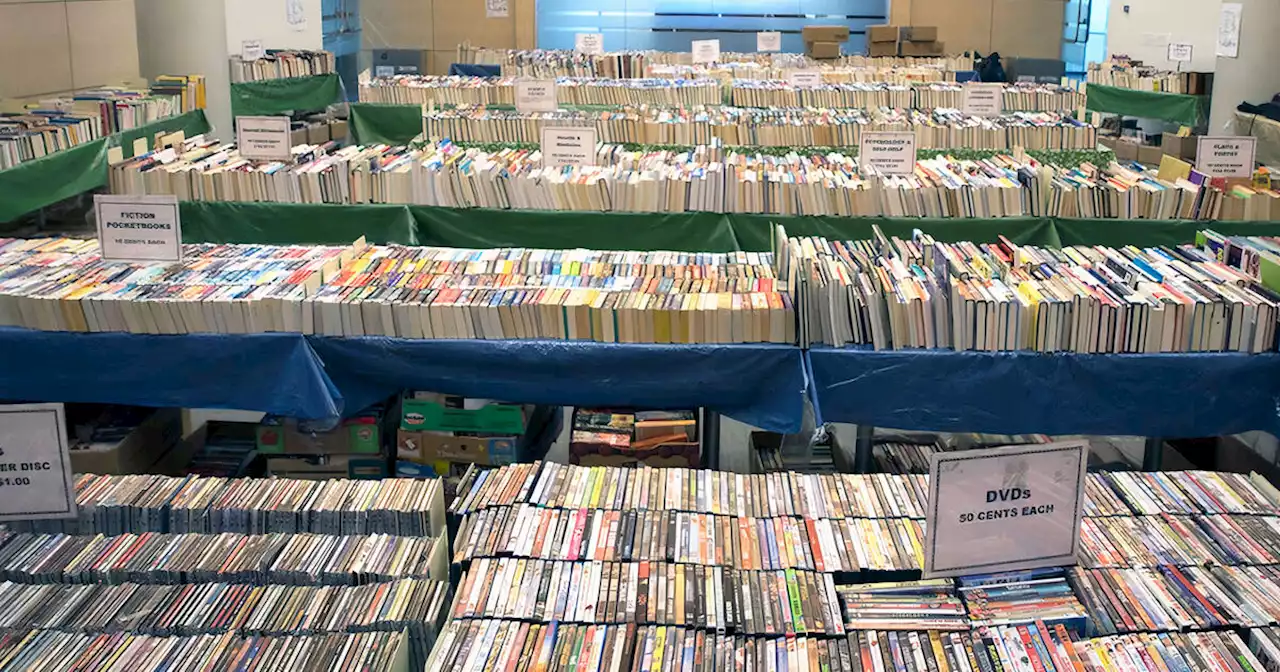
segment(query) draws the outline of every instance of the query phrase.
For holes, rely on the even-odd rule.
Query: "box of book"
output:
[[[519,437],[514,435],[496,436],[478,436],[460,435],[450,432],[410,431],[401,428],[397,433],[397,455],[401,459],[424,464],[451,463],[499,466],[516,462]]]
[[[1144,164],[1151,165],[1157,165],[1161,162],[1164,152],[1162,148],[1158,146],[1146,145],[1140,145],[1138,148],[1138,161]]]
[[[938,40],[938,31],[936,26],[905,26],[900,29],[900,34],[901,40],[911,42],[933,42]]]
[[[1187,160],[1194,160],[1196,156],[1198,140],[1197,136],[1191,135],[1182,136],[1176,133],[1167,133],[1163,133],[1161,145],[1164,153],[1168,155]]]
[[[879,43],[868,43],[867,48],[867,55],[871,57],[877,57],[898,56],[898,44],[895,42],[891,43],[887,42],[881,42]]]
[[[381,414],[376,411],[344,420],[333,430],[319,431],[296,419],[271,416],[264,418],[257,430],[257,450],[263,454],[308,455],[335,455],[358,454],[377,455],[380,451],[381,432],[380,428]]]
[[[812,58],[819,59],[831,59],[841,57],[841,43],[835,42],[812,42],[806,44],[806,54]]]
[[[695,411],[631,411],[604,409],[575,409],[570,447],[570,463],[588,466],[633,466],[639,464],[657,467],[696,467],[700,465],[700,442]]]
[[[1130,138],[1121,138],[1116,142],[1115,149],[1117,160],[1122,161],[1137,161],[1139,148],[1140,144],[1134,139]]]
[[[876,43],[897,43],[900,35],[900,29],[898,26],[886,25],[873,25],[867,27],[867,41],[869,44]]]
[[[521,405],[496,402],[484,399],[470,399],[455,395],[449,395],[432,392],[412,392],[401,401],[400,428],[412,432],[430,431],[435,432],[468,432],[519,435],[525,431],[526,417],[525,408]]]
[[[836,43],[843,42],[849,39],[849,28],[846,26],[818,26],[805,26],[802,30],[802,39],[806,44],[815,42],[820,43],[825,42]]]
[[[182,436],[181,409],[152,409],[124,406],[74,405],[67,408],[69,430],[71,466],[75,473],[115,474],[134,474],[151,473],[153,467],[180,459],[172,455]]]
[[[899,44],[900,55],[905,56],[938,56],[944,54],[943,43],[936,41],[920,41],[908,42],[904,41]]]

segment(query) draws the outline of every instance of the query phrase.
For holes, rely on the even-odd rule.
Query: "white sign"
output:
[[[1211,177],[1252,177],[1255,161],[1257,138],[1246,136],[1202,136],[1198,138],[1196,163],[1196,170]]]
[[[509,18],[509,5],[508,0],[485,0],[487,18]]]
[[[777,52],[781,51],[781,41],[782,37],[780,32],[757,32],[757,52]]]
[[[101,255],[105,260],[120,261],[154,261],[179,262],[182,258],[180,214],[176,196],[94,195],[95,211]]]
[[[298,32],[302,32],[306,30],[307,24],[307,18],[304,0],[285,0],[286,16],[287,22],[293,31]]]
[[[389,65],[378,65],[374,67],[374,74],[378,77],[389,77],[395,75],[395,66]]]
[[[1189,43],[1169,43],[1167,50],[1167,60],[1180,63],[1192,61],[1193,49],[1193,45]]]
[[[1243,7],[1241,3],[1222,3],[1220,11],[1220,20],[1217,38],[1216,55],[1225,57],[1234,58],[1238,57]]]
[[[713,63],[719,61],[720,53],[720,43],[718,39],[713,39],[709,40],[696,40],[692,41],[692,59],[694,63]]]
[[[913,174],[916,160],[916,140],[913,132],[862,132],[859,145],[859,166],[873,168],[883,174]]]
[[[69,518],[77,517],[73,472],[70,462],[63,404],[17,404],[0,406],[0,521]]]
[[[1088,452],[1088,441],[1077,440],[1057,443],[940,453],[931,456],[927,519],[924,576],[932,578],[1076,564]]]
[[[1018,83],[1035,83],[1037,79],[1033,76],[1029,75],[1020,75],[1016,78]]]
[[[544,167],[575,166],[595,165],[596,159],[597,133],[595,127],[543,127],[541,134],[541,149]]]
[[[577,33],[575,36],[575,51],[579,53],[597,55],[604,53],[602,33]]]
[[[789,72],[788,79],[790,85],[796,88],[814,88],[822,85],[823,81],[821,70],[797,70]]]
[[[253,61],[261,59],[265,56],[265,50],[261,40],[246,40],[242,42],[241,61]]]
[[[964,114],[975,116],[1000,116],[1003,112],[1003,104],[1004,86],[999,83],[987,83],[969,82],[964,85],[962,91],[962,110]]]
[[[555,112],[558,108],[556,93],[556,85],[554,80],[518,80],[515,87],[515,104],[517,111],[522,113],[533,112]]]
[[[244,158],[292,162],[290,118],[283,116],[242,116],[235,119],[236,129],[236,141],[240,153]]]

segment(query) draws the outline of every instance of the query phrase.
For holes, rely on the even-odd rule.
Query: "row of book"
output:
[[[452,611],[453,619],[514,619],[546,623],[555,622],[596,624],[633,623],[668,625],[758,635],[838,635],[846,632],[832,575],[799,570],[761,571],[667,563],[566,562],[500,558],[478,560],[464,573]]]
[[[1162,565],[1187,566],[1208,564],[1229,565],[1261,565],[1280,564],[1280,518],[1273,516],[1248,516],[1231,514],[1208,516],[1180,516],[1162,514],[1157,516],[1117,517],[1084,517],[1081,527],[1081,565],[1087,567],[1150,567]]]
[[[927,475],[854,474],[802,474],[788,471],[752,475],[699,469],[638,467],[634,468],[568,465],[546,462],[505,466],[496,469],[470,470],[459,484],[459,494],[449,508],[452,513],[462,515],[493,507],[525,503],[549,508],[672,511],[681,511],[752,518],[797,517],[809,519],[836,518],[924,518]]]
[[[51,630],[89,634],[124,632],[151,636],[187,636],[228,633],[269,636],[356,632],[410,632],[428,652],[448,612],[451,599],[449,582],[402,578],[391,582],[353,586],[271,586],[219,583],[176,585],[119,584],[63,585],[0,584],[0,598],[7,607],[0,615],[0,631]]]
[[[805,570],[821,572],[918,571],[923,560],[924,530],[920,520],[908,518],[873,519],[869,518],[803,519],[790,517],[750,518],[667,511],[612,511],[601,509],[554,509],[520,505],[509,507],[495,507],[464,516],[455,539],[455,564],[490,557],[511,557],[565,561],[671,562],[752,570]]]
[[[1096,147],[1096,128],[1056,113],[1011,113],[990,117],[968,116],[955,109],[939,108],[928,111],[897,107],[843,108],[785,107],[763,108],[718,106],[681,109],[640,107],[606,111],[576,110],[549,112],[526,112],[489,108],[459,108],[434,110],[423,114],[423,133],[427,140],[447,139],[462,143],[538,144],[545,128],[574,127],[595,128],[597,142],[672,145],[724,145],[743,148],[756,146],[807,147],[858,147],[863,134],[874,132],[913,132],[917,148],[1007,149],[1020,146],[1029,149],[1091,149]]]
[[[238,56],[232,56],[230,60],[231,79],[233,83],[315,76],[336,72],[336,60],[334,54],[328,51],[294,50],[269,50],[262,58],[247,61]]]
[[[774,108],[783,107],[856,108],[892,107],[930,110],[938,108],[960,109],[964,106],[966,84],[951,82],[919,82],[893,83],[881,81],[828,81],[824,72],[824,81],[819,85],[800,84],[794,79],[733,79],[728,84],[728,100],[731,104],[744,107]],[[1077,112],[1085,107],[1086,95],[1074,87],[1045,83],[1012,83],[1002,85],[1001,103],[1004,112]]]
[[[186,637],[162,637],[117,633],[93,635],[52,631],[18,631],[0,635],[0,669],[47,672],[58,670],[129,670],[133,672],[155,672],[192,669],[233,671],[302,669],[313,670],[374,670],[392,672],[409,672],[407,638],[401,633],[378,632],[272,637],[255,636],[243,637],[232,633]]]
[[[511,77],[489,78],[457,76],[434,76],[401,74],[379,76],[360,80],[360,102],[421,105],[426,106],[477,105],[498,105],[513,106],[516,101],[516,79]],[[718,105],[724,101],[720,83],[713,79],[605,79],[564,77],[556,79],[556,95],[559,105],[596,105],[600,106],[653,105],[681,106]]]
[[[1160,566],[1155,568],[1112,568],[1096,569],[1070,568],[1069,576],[1094,628],[1100,633],[1157,632],[1228,627],[1252,627],[1274,625],[1280,618],[1280,572],[1276,567],[1186,567]]]
[[[31,109],[19,114],[13,113],[0,114],[0,170],[11,168],[23,162],[41,158],[50,154],[99,139],[104,135],[101,117],[94,115],[74,114],[56,109]]]
[[[308,532],[335,535],[387,534],[394,536],[436,537],[445,535],[443,491],[439,479],[323,480],[227,478],[221,477],[142,475],[84,475],[76,477],[77,519],[9,522],[12,530],[75,535],[115,535],[144,532],[217,534],[224,533],[255,534]]]
[[[1239,261],[1223,260],[1211,249],[1192,246],[1138,248],[1134,247],[1076,246],[1059,249],[1016,245],[1002,238],[998,244],[939,243],[925,233],[910,241],[876,235],[872,240],[840,242],[809,238],[791,240],[775,256],[781,266],[778,274],[794,292],[801,344],[869,344],[878,349],[941,348],[960,350],[1107,353],[1206,352],[1274,352],[1280,295],[1262,284],[1257,270]],[[1280,244],[1268,238],[1247,238],[1238,243],[1252,251],[1254,259],[1280,251]]]
[[[1102,63],[1090,63],[1086,75],[1087,83],[1147,92],[1157,92],[1177,94],[1207,95],[1211,92],[1213,73],[1171,71],[1135,62],[1128,59],[1114,57]]]
[[[448,539],[441,537],[343,536],[304,534],[245,535],[229,533],[216,535],[144,533],[113,536],[73,536],[0,532],[0,580],[22,583],[103,584],[140,583],[150,584],[231,583],[304,585],[355,585],[404,578],[446,579]]]
[[[608,52],[603,54],[588,54],[576,51],[539,49],[529,50],[479,47],[464,43],[457,47],[455,62],[494,65],[500,65],[504,76],[574,76],[624,78],[649,76],[650,69],[656,66],[694,66],[692,52],[667,52],[651,50],[632,50]],[[973,59],[962,56],[936,57],[869,57],[861,55],[848,55],[833,59],[813,59],[803,54],[775,52],[726,52],[720,52],[719,65],[755,65],[780,69],[841,68],[909,68],[930,69],[950,73],[953,80],[955,71],[973,70]]]
[[[46,240],[0,242],[0,323],[47,330],[120,331],[135,333],[253,333],[269,331],[340,336],[376,335],[421,338],[596,340],[606,342],[794,342],[794,316],[772,279],[768,255],[752,253],[713,254],[425,248],[389,246],[326,248],[199,244],[185,246],[183,264],[103,262],[91,246]],[[52,252],[48,249],[74,249],[80,253]]]
[[[680,511],[752,518],[795,517],[810,519],[835,518],[925,518],[929,476],[886,474],[807,474],[784,472],[751,475],[697,469],[593,467],[539,462],[488,469],[470,468],[459,485],[459,495],[450,505],[450,512],[460,515],[524,503],[546,508],[667,511]],[[1280,494],[1260,476],[1208,471],[1181,471],[1173,472],[1091,472],[1086,479],[1085,516],[1118,516],[1174,514],[1280,516]],[[1168,496],[1157,504],[1150,496],[1157,488]]]
[[[530,672],[537,670],[600,670],[606,672],[662,672],[675,669],[705,672],[731,669],[755,672],[1064,672],[1087,670],[1102,672],[1261,672],[1266,667],[1235,632],[1147,633],[1087,639],[1076,638],[1067,629],[1034,623],[1018,627],[995,627],[963,633],[940,631],[857,631],[840,638],[795,637],[775,638],[722,634],[671,626],[536,624],[502,620],[456,620],[447,625],[427,667],[428,672],[478,672],[491,669]],[[1277,636],[1269,631],[1266,661],[1271,661]]]
[[[865,83],[907,84],[933,82],[954,82],[957,72],[933,64],[917,65],[835,65],[793,54],[797,58],[793,63],[780,60],[770,63],[730,61],[712,64],[651,64],[646,67],[646,76],[664,78],[687,78],[710,77],[726,83],[736,80],[790,80],[802,71],[801,78],[819,76],[822,82],[832,84]]]

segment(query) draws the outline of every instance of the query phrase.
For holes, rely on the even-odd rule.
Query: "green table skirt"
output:
[[[1208,97],[1204,96],[1133,90],[1101,85],[1089,84],[1086,88],[1086,110],[1135,117],[1159,119],[1194,127],[1207,117]]]

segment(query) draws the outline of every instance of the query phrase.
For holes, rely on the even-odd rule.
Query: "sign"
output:
[[[558,108],[556,93],[556,85],[554,80],[518,80],[515,86],[515,104],[517,111],[522,113],[533,112],[555,112]]]
[[[378,77],[389,77],[395,75],[395,66],[391,65],[378,65],[374,67],[374,74]]]
[[[73,476],[66,433],[65,414],[63,404],[30,404],[0,405],[0,521],[66,518],[75,518],[77,514]]]
[[[1248,178],[1253,175],[1255,159],[1257,138],[1248,136],[1200,136],[1197,143],[1196,170],[1211,177],[1237,177]]]
[[[796,88],[814,88],[823,84],[822,72],[818,70],[797,70],[791,71],[788,75],[788,81],[790,85]]]
[[[692,41],[692,59],[694,63],[711,63],[718,62],[720,55],[720,43],[718,39],[713,39],[709,40],[696,40]]]
[[[510,16],[509,11],[509,4],[508,0],[485,0],[486,14],[486,18],[507,18]]]
[[[1239,3],[1228,3],[1224,2],[1221,6],[1216,48],[1216,55],[1225,57],[1238,58],[1239,45],[1242,22],[1243,5]]]
[[[859,166],[873,168],[883,174],[913,174],[916,157],[916,140],[913,132],[862,132],[859,145]]]
[[[541,134],[541,149],[544,167],[575,166],[595,165],[596,159],[597,133],[595,127],[543,127]]]
[[[261,40],[246,40],[242,42],[241,61],[253,61],[261,59],[266,55]]]
[[[577,33],[575,36],[575,45],[574,50],[579,53],[595,55],[599,55],[604,53],[602,33]]]
[[[781,51],[781,32],[758,32],[756,36],[757,52],[777,52]]]
[[[235,119],[237,145],[240,153],[244,158],[292,162],[291,126],[289,117],[281,116],[240,116]]]
[[[176,196],[94,195],[99,244],[103,259],[114,261],[152,261],[179,262],[182,258],[180,215]]]
[[[962,87],[962,110],[964,114],[975,116],[1000,116],[1003,112],[1003,101],[1004,89],[1001,83],[985,83],[969,82]]]
[[[285,0],[286,20],[291,29],[296,32],[304,32],[307,28],[307,18],[304,0]]]
[[[1167,48],[1167,58],[1169,61],[1182,63],[1191,61],[1193,53],[1193,45],[1189,43],[1174,43],[1170,42]]]
[[[1080,440],[1055,443],[931,454],[926,536],[924,578],[932,578],[1076,564],[1083,504],[1088,450],[1088,441]]]
[[[1019,83],[1035,83],[1036,79],[1033,75],[1019,75],[1016,81]]]

